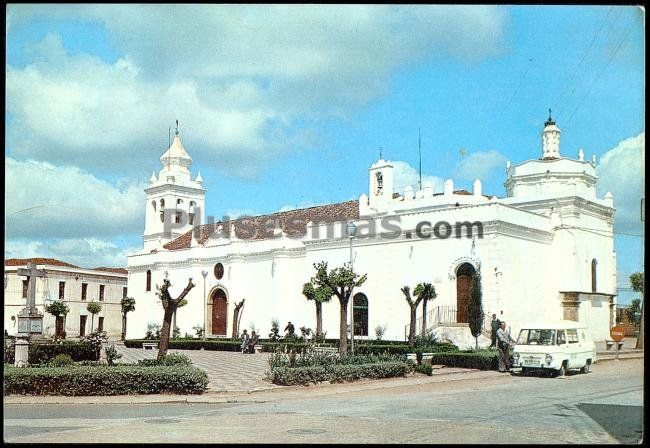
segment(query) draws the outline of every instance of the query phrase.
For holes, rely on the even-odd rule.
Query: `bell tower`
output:
[[[369,169],[369,206],[376,209],[386,203],[392,200],[394,187],[393,182],[393,165],[383,159],[380,152],[380,157],[378,161],[373,164]]]
[[[560,159],[560,138],[561,130],[557,127],[555,122],[551,116],[551,109],[549,109],[549,115],[548,119],[545,123],[545,126],[541,134],[542,142],[542,160],[549,160]]]
[[[145,189],[146,197],[145,227],[143,237],[145,250],[158,248],[198,225],[202,224],[204,215],[205,190],[202,185],[203,181],[200,172],[193,180],[190,169],[193,160],[183,146],[179,135],[178,120],[173,141],[168,149],[160,158],[162,168],[157,175],[153,172],[149,182],[149,187]]]

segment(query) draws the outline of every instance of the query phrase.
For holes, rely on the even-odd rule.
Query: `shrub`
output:
[[[278,341],[280,339],[279,330],[279,323],[277,319],[273,319],[271,325],[271,333],[269,333],[269,337],[272,342]]]
[[[299,384],[303,385],[325,381],[335,382],[352,381],[364,378],[370,378],[375,379],[401,376],[405,376],[412,368],[411,364],[404,362],[383,362],[385,363],[332,365],[305,367],[281,367],[267,371],[267,378],[275,384],[284,385],[295,385]]]
[[[89,341],[73,341],[67,340],[56,343],[45,343],[31,342],[28,351],[28,359],[30,364],[46,364],[58,354],[67,354],[71,357],[73,361],[94,360],[99,360],[99,352],[94,344]]]
[[[192,365],[191,359],[187,355],[181,354],[166,354],[161,360],[155,359],[145,359],[137,361],[137,365],[146,366],[173,366],[175,365],[188,366]]]
[[[105,349],[108,365],[114,365],[114,361],[118,359],[122,358],[123,355],[119,354],[115,346],[111,345]]]
[[[452,367],[458,367],[485,370],[498,370],[498,354],[493,351],[479,351],[475,352],[440,353],[434,353],[431,362],[433,364],[440,364]]]
[[[206,390],[208,382],[207,374],[203,370],[190,366],[155,366],[151,367],[118,365],[119,366],[80,366],[74,367],[24,368],[4,367],[5,394],[86,396],[91,395],[116,395],[164,393],[199,394]]]
[[[59,354],[53,357],[49,362],[48,365],[52,367],[61,367],[73,365],[74,363],[73,359],[67,354]]]
[[[431,376],[433,371],[432,366],[431,364],[426,363],[424,364],[420,364],[415,367],[415,371],[421,373]]]
[[[386,353],[396,355],[404,355],[412,351],[411,347],[403,343],[398,345],[396,344],[371,344],[357,345],[355,348],[355,352],[358,354],[373,354]]]
[[[15,341],[16,340],[12,339],[5,338],[4,347],[4,363],[14,364],[15,360]]]

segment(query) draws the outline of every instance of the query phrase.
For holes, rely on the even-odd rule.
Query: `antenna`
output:
[[[422,170],[421,143],[421,137],[420,128],[418,128],[418,143],[419,163],[419,188],[421,191],[422,187]]]
[[[171,126],[169,126],[168,133],[168,147],[172,146],[171,145]]]

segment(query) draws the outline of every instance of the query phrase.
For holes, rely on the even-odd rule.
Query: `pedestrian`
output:
[[[500,326],[500,320],[496,317],[496,313],[492,315],[491,328],[491,343],[490,348],[495,347],[493,348],[498,348],[497,345],[497,337],[496,333]]]
[[[285,337],[290,337],[294,336],[295,330],[294,326],[289,320],[288,323],[284,330],[285,332]]]
[[[496,333],[498,341],[499,355],[499,372],[506,372],[510,370],[509,349],[512,341],[513,343],[514,341],[511,336],[509,331],[506,330],[506,322],[501,320],[500,327]]]
[[[251,333],[249,342],[248,343],[248,353],[255,353],[255,345],[257,345],[259,341],[259,337],[254,330]]]
[[[242,334],[241,337],[242,341],[241,345],[241,349],[242,353],[246,353],[247,347],[248,349],[249,336],[246,329],[244,329]]]

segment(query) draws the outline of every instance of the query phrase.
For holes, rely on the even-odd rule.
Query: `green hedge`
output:
[[[451,367],[456,367],[477,369],[484,370],[498,370],[498,354],[495,352],[460,352],[456,353],[434,353],[430,363],[435,364],[439,364]]]
[[[148,367],[147,366],[87,366],[40,368],[24,368],[4,367],[4,394],[85,396],[96,395],[116,395],[170,393],[199,394],[206,390],[208,382],[207,374],[203,370],[189,366],[160,366]]]
[[[31,342],[28,351],[28,360],[30,364],[43,364],[48,362],[58,355],[65,354],[70,356],[73,361],[91,361],[99,359],[99,354],[94,345],[88,342],[67,340],[59,343],[41,343]]]
[[[175,340],[170,340],[169,349],[195,350],[199,350],[202,348],[205,350],[228,351],[241,351],[241,341],[229,339],[217,340],[207,340],[203,341],[198,339],[177,339]],[[158,343],[158,340],[150,340],[138,339],[136,340],[125,340],[124,345],[129,348],[142,348],[142,343]]]
[[[301,367],[280,367],[267,372],[267,378],[275,384],[282,385],[303,385],[325,381],[335,382],[352,381],[364,378],[368,378],[375,379],[393,377],[404,376],[413,368],[412,364],[404,362],[384,362],[386,363],[333,365],[325,366]]]

